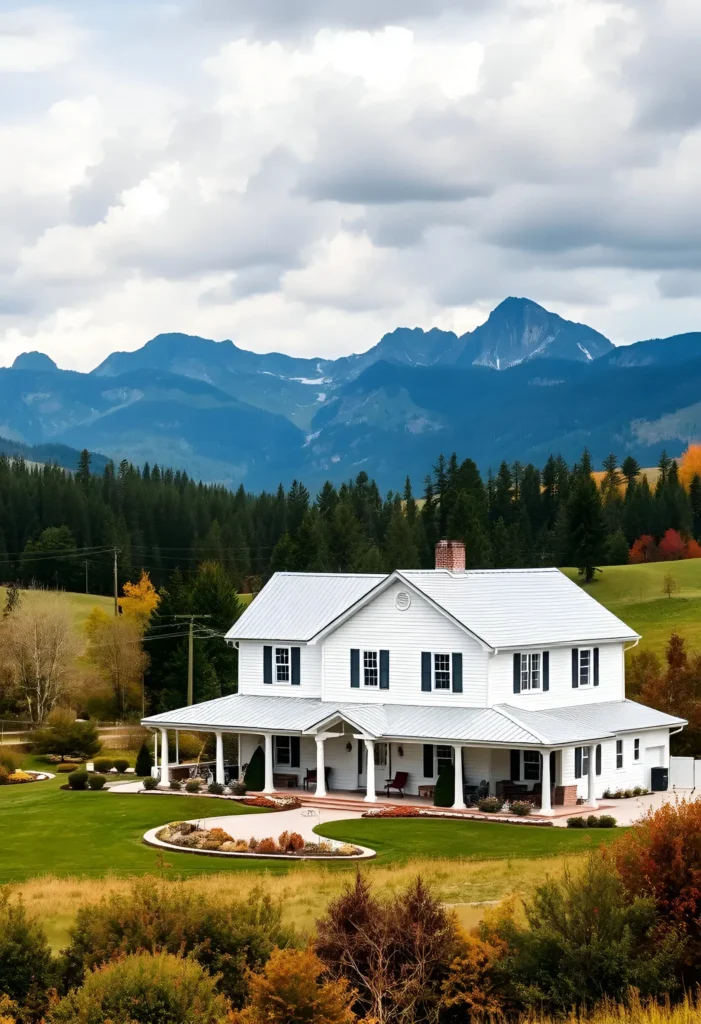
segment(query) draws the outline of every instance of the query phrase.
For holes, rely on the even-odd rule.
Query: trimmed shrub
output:
[[[296,944],[294,931],[282,923],[282,907],[258,890],[241,899],[230,898],[224,889],[210,895],[191,891],[187,883],[149,879],[136,880],[127,891],[106,896],[99,905],[83,905],[78,908],[69,946],[63,953],[61,965],[65,988],[81,985],[86,972],[98,966],[143,949],[175,953],[195,960],[213,976],[220,975],[216,986],[239,1007],[245,1002],[248,983],[246,968],[260,970],[275,946],[285,947]],[[180,837],[198,843],[198,833]]]
[[[73,790],[86,790],[88,783],[88,773],[83,769],[72,772],[68,777],[68,781],[69,787]]]
[[[595,828],[599,826],[599,817],[593,814],[592,814],[587,817],[586,822],[587,828]]]
[[[49,717],[48,724],[32,733],[32,745],[35,753],[44,754],[54,754],[62,756],[75,755],[86,758],[94,756],[102,748],[97,728],[93,723],[76,721],[74,714],[62,709],[56,709]]]
[[[150,748],[144,740],[137,755],[135,766],[135,774],[140,777],[145,777],[150,776],[154,764],[152,754]]]
[[[249,844],[246,840],[241,839],[234,841],[234,852],[248,852],[249,848]]]
[[[88,785],[91,790],[99,790],[103,789],[107,780],[106,780],[105,776],[97,774],[90,774],[88,780]]]
[[[267,837],[259,841],[257,846],[256,853],[261,854],[270,854],[279,853],[280,851],[275,841],[272,837]]]
[[[62,763],[55,765],[53,765],[51,770],[61,774],[67,774],[79,770],[84,770],[84,765],[77,766],[73,763]]]
[[[515,801],[510,804],[510,813],[520,816],[526,816],[530,814],[532,810],[532,804],[527,801]]]
[[[634,794],[632,790],[628,789],[623,792],[624,799],[625,798],[632,798]]]
[[[229,790],[232,795],[241,796],[245,795],[247,791],[245,784],[237,781],[229,784]]]
[[[130,767],[130,762],[126,759],[120,758],[114,760],[114,766],[120,774],[125,773],[126,769]]]
[[[213,795],[223,795],[225,786],[215,781],[209,784],[207,788],[209,793]]]
[[[113,767],[114,763],[111,759],[107,758],[96,758],[94,762],[94,768],[96,772],[104,773],[109,771]]]
[[[478,809],[483,812],[492,813],[499,812],[503,806],[503,801],[499,798],[495,796],[489,796],[478,801]]]
[[[451,764],[444,764],[437,779],[434,794],[434,805],[438,807],[452,807],[454,802],[454,766]]]
[[[182,787],[181,781],[175,779],[171,779],[169,785],[171,790],[176,791],[181,791]]]
[[[196,1020],[200,1024],[220,1024],[227,1019],[230,1004],[226,997],[216,991],[217,981],[196,961],[168,953],[140,951],[97,970],[87,976],[82,987],[69,992],[51,1012],[52,1024],[123,1024],[136,1021],[142,1024],[189,1024]]]
[[[152,791],[156,789],[158,785],[159,781],[157,778],[150,776],[143,779],[143,788],[148,791]]]
[[[581,829],[587,827],[587,821],[582,817],[569,817],[567,820],[567,828],[576,829]]]
[[[0,786],[9,785],[9,772],[4,766],[0,765]]]
[[[186,792],[191,793],[198,793],[200,790],[200,781],[196,779],[190,779],[185,784],[185,788]]]
[[[244,784],[247,790],[251,790],[257,792],[263,790],[265,783],[265,756],[262,747],[258,745],[253,754],[246,770],[244,778]]]
[[[611,828],[616,827],[617,823],[617,819],[610,815],[604,814],[599,817],[598,822],[598,828]]]

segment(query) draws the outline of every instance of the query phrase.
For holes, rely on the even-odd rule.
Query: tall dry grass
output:
[[[560,857],[534,861],[525,860],[476,862],[468,861],[417,859],[401,866],[370,866],[365,869],[373,885],[382,893],[405,887],[418,874],[433,887],[440,899],[454,908],[464,928],[474,927],[493,903],[511,895],[521,895],[530,891],[547,874],[560,875],[566,859]],[[170,884],[218,898],[239,898],[262,886],[273,898],[282,901],[285,921],[304,931],[310,931],[331,898],[337,895],[348,881],[348,874],[323,865],[304,862],[283,876],[264,870],[214,873],[181,880],[173,878]],[[128,892],[134,879],[108,875],[102,878],[62,878],[46,875],[11,886],[14,897],[23,899],[29,911],[42,921],[54,950],[65,944],[78,906],[97,903],[107,894]]]
[[[632,993],[626,1005],[605,1001],[589,1014],[572,1013],[567,1019],[567,1024],[633,1024],[699,1024],[701,1020],[701,1000],[691,995],[687,994],[682,1002],[671,1006],[668,1000],[662,1004],[652,1001],[641,1001],[636,993]],[[528,1018],[527,1024],[563,1024],[562,1020],[536,1015]]]

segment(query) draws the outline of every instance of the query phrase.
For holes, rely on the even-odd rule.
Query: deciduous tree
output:
[[[357,1019],[352,1007],[356,993],[350,988],[347,978],[329,979],[324,977],[326,970],[324,963],[310,950],[274,950],[262,972],[248,974],[249,1002],[245,1009],[233,1015],[235,1024],[353,1024]]]

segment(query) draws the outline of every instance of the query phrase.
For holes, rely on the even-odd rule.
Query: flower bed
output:
[[[50,773],[42,773],[17,769],[11,772],[0,766],[0,785],[18,785],[47,780],[54,776]]]
[[[272,798],[265,796],[258,796],[254,797],[246,797],[238,801],[245,806],[266,808],[276,810],[290,810],[300,808],[302,805],[300,799],[293,797],[284,797]]]
[[[337,858],[362,856],[364,851],[350,844],[337,844],[326,839],[315,842],[305,841],[299,833],[284,831],[276,840],[272,837],[244,839],[235,839],[222,828],[200,829],[196,823],[175,821],[156,831],[155,836],[161,842],[183,850],[194,850],[227,854],[244,854],[250,856],[330,857]]]
[[[472,813],[468,811],[456,812],[449,809],[444,810],[390,805],[384,805],[364,812],[361,817],[374,819],[401,818],[449,818],[455,820],[486,821],[495,821],[506,824],[514,824],[539,827],[548,827],[554,824],[551,820],[537,817],[531,819],[504,811],[485,813]]]

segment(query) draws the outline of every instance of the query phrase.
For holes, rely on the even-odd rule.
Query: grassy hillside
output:
[[[595,582],[585,588],[589,593],[642,635],[640,647],[662,653],[671,631],[676,630],[686,638],[690,648],[701,650],[701,558],[681,561],[606,567]],[[679,590],[671,597],[667,597],[662,590],[665,575],[670,575],[678,582]],[[579,583],[577,569],[565,567],[563,572]]]
[[[65,592],[61,592],[61,596],[66,602],[76,626],[82,630],[88,616],[94,607],[99,606],[108,611],[113,610],[113,598],[99,595]],[[22,591],[22,603],[31,603],[38,595],[42,595],[44,591]],[[4,607],[6,599],[6,587],[0,587],[0,607]]]

